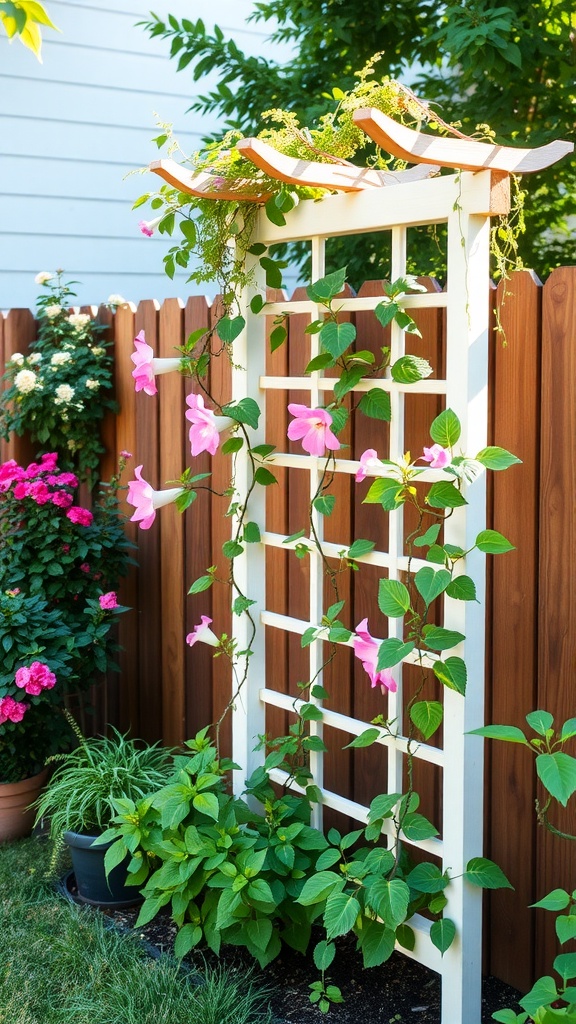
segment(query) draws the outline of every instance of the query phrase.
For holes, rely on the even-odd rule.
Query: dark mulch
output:
[[[334,1006],[326,1016],[309,1002],[309,985],[319,977],[311,959],[285,947],[279,957],[264,970],[256,969],[255,980],[271,989],[270,1002],[278,1024],[318,1024],[322,1021],[343,1024],[441,1024],[441,988],[439,976],[408,957],[396,952],[381,968],[364,969],[353,938],[345,937],[337,940],[338,953],[329,971],[329,982],[341,988],[345,1002]],[[254,960],[243,947],[225,946],[217,958],[210,950],[192,954],[185,960],[192,968],[196,965],[222,966],[232,972],[245,976],[254,971]],[[162,914],[136,931],[152,955],[172,954],[176,928],[168,915]],[[482,997],[482,1024],[492,1024],[492,1012],[505,1007],[516,1008],[520,993],[496,978],[483,978]],[[138,914],[138,907],[104,912],[118,927],[133,931]],[[464,1021],[455,1021],[448,1024],[469,1024]]]

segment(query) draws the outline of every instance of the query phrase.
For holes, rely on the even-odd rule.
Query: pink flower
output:
[[[0,464],[0,492],[4,492],[7,491],[14,481],[20,481],[24,477],[25,471],[12,459]]]
[[[68,486],[74,488],[78,486],[78,479],[76,475],[70,472],[63,472],[52,478],[48,478],[48,482],[63,486]]]
[[[28,495],[39,505],[44,505],[51,501],[52,496],[45,483],[41,480],[37,480],[30,484]]]
[[[45,689],[50,689],[56,684],[56,675],[52,673],[47,665],[37,661],[33,661],[29,668],[24,666],[18,669],[15,674],[15,680],[16,686],[24,689],[27,694],[37,696]]]
[[[145,221],[143,220],[139,221],[138,226],[141,232],[148,237],[151,237],[153,234],[155,229],[158,225],[162,219],[162,215],[150,221]]]
[[[29,705],[15,701],[11,696],[5,696],[0,702],[0,724],[9,721],[16,723],[21,721]]]
[[[202,395],[191,394],[186,397],[186,402],[189,408],[185,415],[192,425],[189,431],[189,437],[192,455],[196,456],[205,451],[214,456],[220,442],[218,420],[225,420],[219,429],[224,429],[232,422],[229,418],[221,417],[216,417],[213,411],[205,408]]]
[[[377,667],[378,651],[381,643],[371,636],[368,630],[367,617],[357,625],[353,641],[354,655],[361,660],[363,667],[370,678],[372,687],[381,686],[382,693],[387,689],[393,692],[397,691],[397,685],[389,668],[378,672]]]
[[[146,343],[144,331],[140,331],[134,340],[136,351],[130,357],[135,365],[132,375],[135,380],[135,389],[137,393],[142,390],[149,395],[153,395],[157,393],[157,388],[155,382],[154,372],[152,363],[154,355],[153,349]]]
[[[53,472],[57,467],[58,457],[58,453],[47,453],[42,456],[42,463],[40,468],[40,472]]]
[[[206,616],[202,615],[200,624],[196,625],[193,631],[186,636],[186,643],[192,647],[198,641],[206,643],[211,646],[218,647],[220,644],[220,640],[216,635],[209,627],[213,620]]]
[[[61,548],[62,552],[65,553],[69,553],[70,549],[70,545],[68,544],[63,544]]]
[[[31,485],[27,482],[19,481],[14,488],[13,492],[14,496],[17,500],[21,500],[26,497],[29,493]]]
[[[79,568],[81,569],[79,570],[85,573],[89,573],[90,571],[90,565],[87,563],[82,563]]]
[[[435,444],[430,448],[424,447],[423,451],[422,460],[430,463],[430,468],[435,469],[443,469],[451,463],[451,456],[448,450],[443,448],[440,444]]]
[[[149,529],[154,521],[157,509],[176,500],[179,495],[183,493],[184,488],[175,488],[158,491],[154,490],[151,485],[142,478],[141,471],[144,466],[141,465],[135,468],[136,480],[131,481],[128,485],[127,502],[135,507],[136,511],[132,516],[130,521],[139,522],[141,529]]]
[[[376,450],[372,449],[367,449],[362,454],[360,458],[360,466],[356,473],[355,480],[356,482],[360,482],[364,480],[370,471],[378,468],[382,466],[381,462],[378,458]]]
[[[58,507],[65,508],[69,508],[73,503],[73,496],[65,492],[54,492],[51,497],[52,503]]]
[[[99,603],[102,610],[110,610],[119,607],[116,592],[109,592],[99,596]]]
[[[72,506],[66,514],[67,518],[74,523],[83,526],[90,526],[93,521],[93,515],[89,510],[82,507]]]
[[[122,450],[120,453],[120,457],[127,460],[133,458],[132,453],[127,451],[128,450]]]
[[[340,443],[331,430],[332,418],[329,412],[324,409],[311,409],[299,404],[288,404],[288,410],[295,418],[288,428],[287,435],[290,440],[302,440],[302,446],[309,454],[322,457],[326,448],[333,451],[340,449]]]
[[[36,477],[42,468],[39,463],[31,462],[27,467],[25,471],[25,475],[26,479],[32,479]]]

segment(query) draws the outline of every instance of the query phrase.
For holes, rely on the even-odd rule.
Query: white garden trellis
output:
[[[508,175],[516,170],[526,173],[553,163],[573,147],[560,141],[538,150],[514,150],[468,140],[424,136],[396,124],[378,111],[359,110],[353,120],[384,149],[418,165],[400,174],[294,160],[281,156],[259,140],[244,140],[238,144],[245,157],[280,181],[322,186],[349,194],[332,195],[319,202],[304,201],[287,216],[285,227],[272,224],[261,210],[251,241],[266,245],[306,240],[311,242],[313,282],[325,275],[324,248],[328,237],[387,230],[392,232],[391,282],[405,275],[408,228],[447,222],[447,288],[443,293],[429,292],[403,298],[404,308],[446,307],[446,378],[427,379],[405,386],[389,378],[359,382],[354,392],[380,387],[390,393],[391,415],[388,451],[379,454],[395,462],[404,457],[404,394],[439,395],[461,420],[461,450],[472,456],[487,444],[490,215],[508,211]],[[463,490],[468,501],[445,521],[444,542],[470,552],[461,570],[475,580],[478,602],[444,598],[444,627],[462,633],[466,639],[449,654],[464,657],[468,672],[466,697],[444,687],[444,739],[442,749],[423,743],[411,751],[414,757],[442,769],[442,819],[439,839],[403,840],[438,857],[451,877],[446,914],[456,925],[456,938],[443,957],[430,940],[430,922],[417,914],[410,922],[417,937],[413,951],[401,950],[442,975],[442,1024],[480,1024],[481,990],[481,891],[462,879],[468,860],[483,853],[483,743],[468,731],[483,725],[485,624],[485,558],[475,547],[475,538],[485,527],[486,488],[484,475]],[[233,711],[233,757],[244,769],[235,779],[240,794],[246,777],[263,762],[264,753],[255,751],[256,739],[266,731],[266,706],[293,711],[299,702],[266,684],[265,628],[301,635],[322,620],[324,567],[314,543],[309,546],[310,578],[306,620],[266,609],[266,547],[294,547],[297,542],[267,529],[265,487],[256,487],[251,496],[247,517],[260,525],[261,542],[246,544],[234,562],[237,587],[255,602],[250,611],[259,628],[252,639],[247,616],[233,616],[233,636],[239,652],[251,648],[246,679]],[[326,310],[311,300],[268,303],[259,314],[252,313],[250,300],[265,291],[264,273],[257,257],[250,257],[252,274],[239,311],[247,325],[234,344],[232,402],[252,396],[262,411],[252,447],[265,442],[266,394],[293,389],[309,393],[309,408],[327,405],[336,379],[317,371],[299,377],[267,376],[265,316],[304,312],[313,322]],[[402,792],[408,741],[403,728],[402,664],[397,668],[398,692],[388,696],[388,718],[397,720],[398,736],[383,736],[378,742],[388,747],[388,793]],[[208,174],[190,175],[171,161],[159,161],[151,168],[182,191],[216,200],[236,196],[233,183],[218,183]],[[388,579],[398,579],[409,568],[404,543],[403,507],[390,513],[388,551],[374,551],[358,560],[380,566]],[[321,828],[323,807],[328,807],[366,824],[369,809],[323,787],[323,753],[310,752],[310,771],[323,796],[312,823]],[[310,497],[314,496],[326,460],[310,456],[274,452],[273,464],[308,475]],[[323,724],[348,735],[360,735],[369,724],[323,707],[321,720],[309,722],[311,734],[322,735]],[[341,536],[336,544],[323,541],[323,516],[313,509],[313,525],[325,556],[336,558],[354,539]],[[237,454],[235,484],[240,496],[247,491],[252,469],[246,447]],[[338,298],[342,313],[375,309],[381,297]],[[309,646],[309,679],[316,679],[323,666],[322,638]],[[394,322],[391,328],[391,365],[404,354],[405,334]],[[451,176],[428,178],[424,163],[462,168]],[[335,472],[355,474],[359,463],[338,457]],[[402,619],[388,619],[388,637],[401,636]],[[261,202],[267,197],[256,185],[250,197],[243,182],[242,197]],[[294,784],[277,768],[271,774],[276,782]],[[318,354],[318,335],[311,334],[311,358]],[[412,572],[429,563],[412,558]],[[418,662],[417,650],[405,661]]]

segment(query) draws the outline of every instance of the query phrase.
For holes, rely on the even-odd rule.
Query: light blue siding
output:
[[[169,61],[167,43],[150,37],[135,23],[148,17],[149,4],[140,0],[105,6],[83,0],[46,0],[47,8],[62,34],[45,30],[42,65],[18,42],[10,44],[0,35],[0,308],[34,306],[39,290],[33,281],[37,271],[63,267],[67,277],[79,280],[77,303],[97,304],[118,291],[129,301],[190,294],[184,271],[172,283],[163,272],[162,257],[170,244],[164,236],[144,237],[138,229],[138,220],[152,216],[147,210],[131,210],[136,197],[159,186],[160,180],[152,175],[134,173],[158,156],[151,139],[157,134],[156,117],[172,124],[185,152],[191,153],[201,145],[201,137],[217,128],[213,119],[186,112],[197,92],[205,93],[212,84],[209,77],[196,86],[188,69],[177,74],[175,61]],[[245,22],[253,6],[252,0],[213,0],[208,20],[205,5],[196,0],[162,0],[151,5],[159,16],[202,17],[209,30],[214,22],[230,32],[242,48],[255,55],[260,52],[269,30]],[[284,60],[288,50],[278,50]]]

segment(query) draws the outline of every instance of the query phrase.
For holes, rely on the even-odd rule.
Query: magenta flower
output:
[[[363,481],[370,472],[379,468],[382,466],[381,460],[378,458],[376,450],[372,449],[367,449],[362,454],[360,458],[360,466],[356,473],[355,480],[357,482]]]
[[[189,437],[192,455],[196,456],[206,450],[210,455],[214,455],[219,446],[220,440],[219,436],[220,432],[230,426],[233,421],[230,417],[216,416],[212,410],[205,408],[202,395],[191,394],[186,397],[186,402],[189,407],[185,414],[186,418],[192,424],[189,431]]]
[[[17,500],[21,500],[27,496],[28,496],[30,489],[31,484],[22,480],[17,483],[16,484],[13,491],[14,496]]]
[[[15,723],[20,722],[28,709],[29,705],[21,702],[15,701],[11,696],[7,696],[0,700],[0,725],[8,721]]]
[[[69,508],[73,503],[73,496],[65,492],[54,492],[51,496],[52,503],[58,507],[65,508]]]
[[[138,335],[134,338],[134,343],[136,350],[130,357],[135,365],[132,375],[135,380],[135,389],[137,393],[142,390],[149,395],[155,395],[157,391],[152,363],[154,355],[153,350],[145,341],[145,335],[144,331],[140,331]]]
[[[66,514],[67,518],[74,523],[83,526],[91,526],[93,519],[93,515],[89,510],[82,507],[72,506]]]
[[[424,447],[423,451],[422,460],[430,463],[430,468],[435,469],[443,469],[451,463],[451,456],[448,450],[436,443],[430,448]]]
[[[372,688],[380,685],[383,694],[386,688],[394,693],[397,689],[397,685],[389,668],[378,672],[377,667],[378,651],[381,643],[371,636],[368,630],[367,617],[357,625],[353,642],[354,655],[360,659],[371,681]]]
[[[30,484],[28,495],[39,505],[43,505],[52,500],[52,495],[45,483],[41,480],[37,480]]]
[[[8,490],[14,481],[21,481],[26,473],[12,458],[0,465],[0,492],[4,492]]]
[[[47,453],[43,455],[42,454],[40,472],[51,472],[55,471],[57,467],[58,457],[58,453]]]
[[[150,221],[145,221],[143,220],[139,221],[138,226],[142,234],[146,235],[147,237],[151,237],[154,233],[155,228],[156,228],[162,219],[162,215]]]
[[[127,502],[135,507],[136,511],[131,517],[131,521],[139,523],[142,529],[149,529],[154,521],[157,509],[174,501],[178,496],[184,492],[184,488],[174,488],[158,491],[154,490],[151,485],[142,478],[141,471],[144,466],[141,465],[135,468],[136,480],[131,481],[128,485]]]
[[[119,607],[116,593],[112,591],[105,594],[99,595],[99,603],[102,610],[111,610]]]
[[[24,689],[27,694],[37,696],[45,689],[50,689],[56,684],[56,677],[45,663],[35,661],[28,667],[24,666],[18,669],[15,674],[15,682],[18,687]]]
[[[334,451],[340,449],[340,443],[331,430],[332,418],[329,412],[324,409],[311,409],[299,404],[288,404],[288,410],[295,418],[288,428],[287,435],[290,440],[302,440],[302,446],[309,454],[322,457],[327,449]]]
[[[209,627],[213,620],[206,616],[202,615],[200,624],[196,625],[193,631],[186,636],[186,643],[192,647],[198,641],[206,643],[211,646],[218,647],[220,644],[220,640],[216,635]]]

